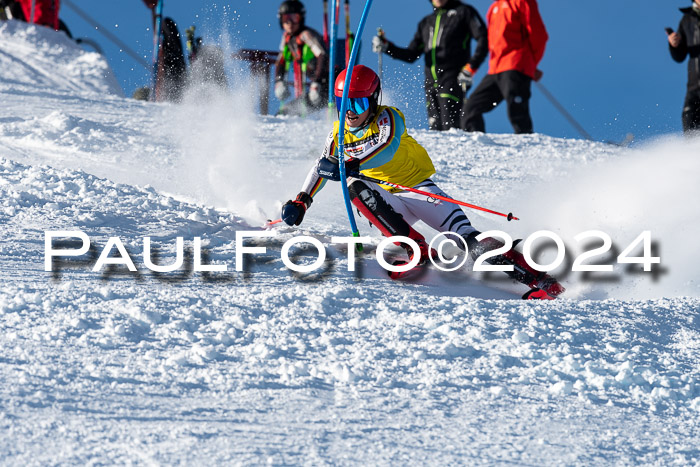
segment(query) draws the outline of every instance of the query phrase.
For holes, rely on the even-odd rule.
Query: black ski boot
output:
[[[515,250],[515,247],[520,240],[516,240],[513,246],[510,250],[503,254],[492,257],[486,260],[489,264],[498,265],[512,265],[515,270],[505,273],[510,277],[515,280],[526,285],[532,289],[521,298],[526,299],[554,299],[564,292],[566,289],[558,283],[556,279],[543,272],[533,269],[525,260],[522,254]],[[476,259],[486,252],[503,247],[504,243],[499,240],[489,237],[477,242],[476,237],[481,233],[476,230],[465,238],[472,258]]]

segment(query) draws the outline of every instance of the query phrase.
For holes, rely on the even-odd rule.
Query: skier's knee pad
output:
[[[403,216],[395,211],[383,198],[380,193],[370,187],[360,179],[352,182],[348,188],[350,197],[353,204],[363,216],[364,216],[386,236],[409,236],[411,229],[410,225],[404,220]]]

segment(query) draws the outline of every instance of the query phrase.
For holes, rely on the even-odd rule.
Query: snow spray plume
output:
[[[245,84],[236,84],[237,88],[227,88],[227,83],[248,83],[241,71],[231,67],[224,57],[231,57],[228,37],[222,33],[216,38],[206,37],[211,53],[201,50],[206,56],[199,56],[190,68],[187,87],[180,106],[174,106],[173,137],[181,151],[181,161],[177,165],[175,177],[180,186],[178,190],[194,197],[198,202],[232,210],[244,217],[255,216],[256,207],[250,200],[256,198],[250,195],[264,178],[265,169],[262,162],[258,161],[255,137],[255,117],[253,107],[249,97],[252,93]],[[216,62],[216,68],[207,68],[211,59]]]
[[[229,88],[222,87],[216,80],[209,80],[206,75],[192,75],[181,106],[174,106],[173,138],[180,147],[182,159],[176,170],[175,178],[179,184],[178,191],[192,196],[199,202],[230,210],[257,226],[267,218],[279,215],[280,199],[292,192],[296,193],[310,163],[317,155],[325,135],[326,128],[320,128],[320,133],[309,132],[309,125],[289,119],[271,134],[269,122],[275,118],[258,115],[256,107],[258,90],[245,62],[228,59],[237,48],[233,39],[224,32],[217,37],[204,39],[221,51],[217,56],[226,58],[224,65]],[[294,139],[289,137],[296,129],[298,134]],[[259,122],[267,120],[264,131]],[[309,163],[304,162],[310,153]]]
[[[564,178],[530,187],[524,199],[541,201],[522,208],[523,225],[531,230],[549,229],[559,234],[575,257],[584,252],[584,245],[580,245],[573,239],[577,234],[591,230],[599,230],[609,234],[617,251],[605,263],[614,265],[619,281],[584,282],[583,295],[592,298],[605,297],[631,299],[666,297],[681,295],[700,296],[700,285],[697,281],[697,268],[700,263],[700,244],[696,236],[700,229],[700,186],[697,182],[697,175],[700,171],[700,139],[666,139],[627,152],[621,157],[608,160],[587,168],[577,168]],[[628,274],[625,265],[615,264],[616,256],[642,232],[647,230],[651,232],[652,242],[657,242],[658,248],[651,256],[661,256],[661,265],[652,265],[662,273],[655,280],[652,273]],[[581,284],[578,277],[572,274],[568,281]],[[634,256],[643,254],[640,245]],[[595,259],[608,258],[604,255]]]

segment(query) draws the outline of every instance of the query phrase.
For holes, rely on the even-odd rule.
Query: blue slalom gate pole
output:
[[[336,51],[337,33],[338,28],[336,14],[336,5],[341,0],[331,0],[330,32],[329,47],[330,47],[329,68],[329,92],[328,97],[329,117],[330,119],[330,111],[334,106],[334,91],[335,71]]]
[[[345,124],[345,117],[347,110],[348,94],[353,71],[359,49],[360,40],[372,2],[372,0],[367,0],[359,23],[347,68],[342,97],[341,106],[339,110],[339,130],[338,151],[339,167],[341,183],[346,208],[353,235],[355,237],[359,237],[359,231],[357,227],[346,181],[344,146]],[[333,82],[330,87],[334,88]]]
[[[161,49],[162,33],[162,26],[163,6],[164,0],[157,1],[154,29],[154,41],[153,64],[154,67],[153,72],[153,87],[152,100],[155,101],[157,96],[156,96],[158,77],[159,65]]]

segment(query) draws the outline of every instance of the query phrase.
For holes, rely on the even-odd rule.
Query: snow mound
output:
[[[119,96],[123,94],[105,58],[96,52],[87,52],[62,32],[57,32],[45,27],[37,26],[18,21],[1,21],[0,26],[0,68],[2,72],[1,88],[22,86],[25,92],[49,95],[63,92],[112,94]]]
[[[107,94],[101,77],[73,79],[88,55],[55,32],[9,22],[0,26],[0,37],[13,43],[15,61],[0,40],[3,72],[9,59],[14,77],[0,85],[0,282],[0,458],[9,464],[243,464],[502,465],[697,464],[700,402],[700,301],[692,284],[681,297],[670,285],[694,281],[695,249],[687,257],[675,256],[683,228],[688,237],[697,230],[696,143],[672,140],[634,149],[535,134],[526,136],[409,131],[430,152],[438,171],[434,180],[453,197],[522,217],[518,223],[471,210],[468,215],[480,230],[501,229],[518,239],[545,227],[565,237],[593,228],[607,229],[619,241],[650,227],[661,242],[665,268],[671,269],[644,300],[636,296],[654,280],[645,276],[634,289],[626,278],[577,290],[578,277],[564,277],[570,291],[560,300],[536,303],[519,300],[523,285],[514,290],[480,281],[467,270],[445,275],[429,269],[412,281],[390,281],[371,254],[381,235],[360,218],[361,233],[374,237],[354,274],[347,271],[347,251],[328,245],[329,260],[317,273],[295,275],[281,262],[281,243],[303,233],[329,244],[330,237],[348,235],[348,226],[338,185],[331,184],[318,196],[300,228],[276,227],[276,238],[246,243],[268,249],[236,272],[236,232],[261,229],[262,220],[278,217],[281,203],[296,195],[331,126],[322,114],[308,119],[254,116],[251,93],[244,88],[204,103],[185,99],[183,106],[137,102]],[[89,252],[52,263],[53,272],[45,271],[45,230],[78,230],[90,236]],[[95,272],[92,268],[112,237],[120,238],[137,271],[113,264]],[[147,236],[153,239],[153,262],[169,266],[177,256],[177,237],[185,238],[185,266],[173,272],[154,272],[145,266]],[[201,237],[203,264],[228,267],[222,272],[195,271],[193,237]],[[291,252],[298,264],[315,261],[315,249],[298,247]],[[53,53],[66,67],[55,67],[56,88],[44,74]],[[679,189],[677,212],[661,211],[674,197]]]
[[[454,463],[463,460],[507,459],[519,463],[544,464],[553,457],[583,464],[604,452],[606,461],[653,462],[673,451],[677,462],[690,463],[699,453],[692,441],[700,403],[700,374],[696,365],[700,344],[700,308],[697,299],[681,298],[626,302],[617,300],[531,303],[514,300],[484,300],[464,295],[464,288],[390,282],[371,268],[353,285],[342,268],[328,270],[322,277],[300,279],[282,268],[277,245],[244,272],[209,275],[188,271],[163,274],[119,268],[97,274],[89,269],[109,236],[120,234],[134,260],[141,263],[140,236],[157,236],[162,264],[172,262],[174,237],[182,234],[204,237],[212,264],[232,264],[234,231],[251,228],[228,213],[172,199],[152,189],[118,184],[79,171],[21,164],[0,158],[0,209],[3,292],[0,296],[2,381],[0,411],[0,428],[13,434],[0,440],[0,449],[12,463],[82,462],[96,456],[111,462],[133,459],[134,453],[119,447],[134,435],[148,457],[167,464],[176,458],[196,462],[204,455],[215,461],[270,458],[297,464],[309,459],[338,460],[352,447],[373,446],[356,457],[365,460],[408,455],[426,462]],[[43,229],[81,229],[89,234],[96,252],[63,263],[54,275],[43,271]],[[423,436],[452,440],[450,450],[420,444]],[[342,444],[317,433],[318,425],[333,427]],[[53,443],[61,439],[61,448],[34,449],[37,438]],[[559,447],[571,441],[570,424],[575,423],[577,443],[564,452]],[[163,440],[170,436],[193,441],[184,448]],[[240,429],[251,422],[256,429]],[[293,431],[277,429],[292,424]]]

